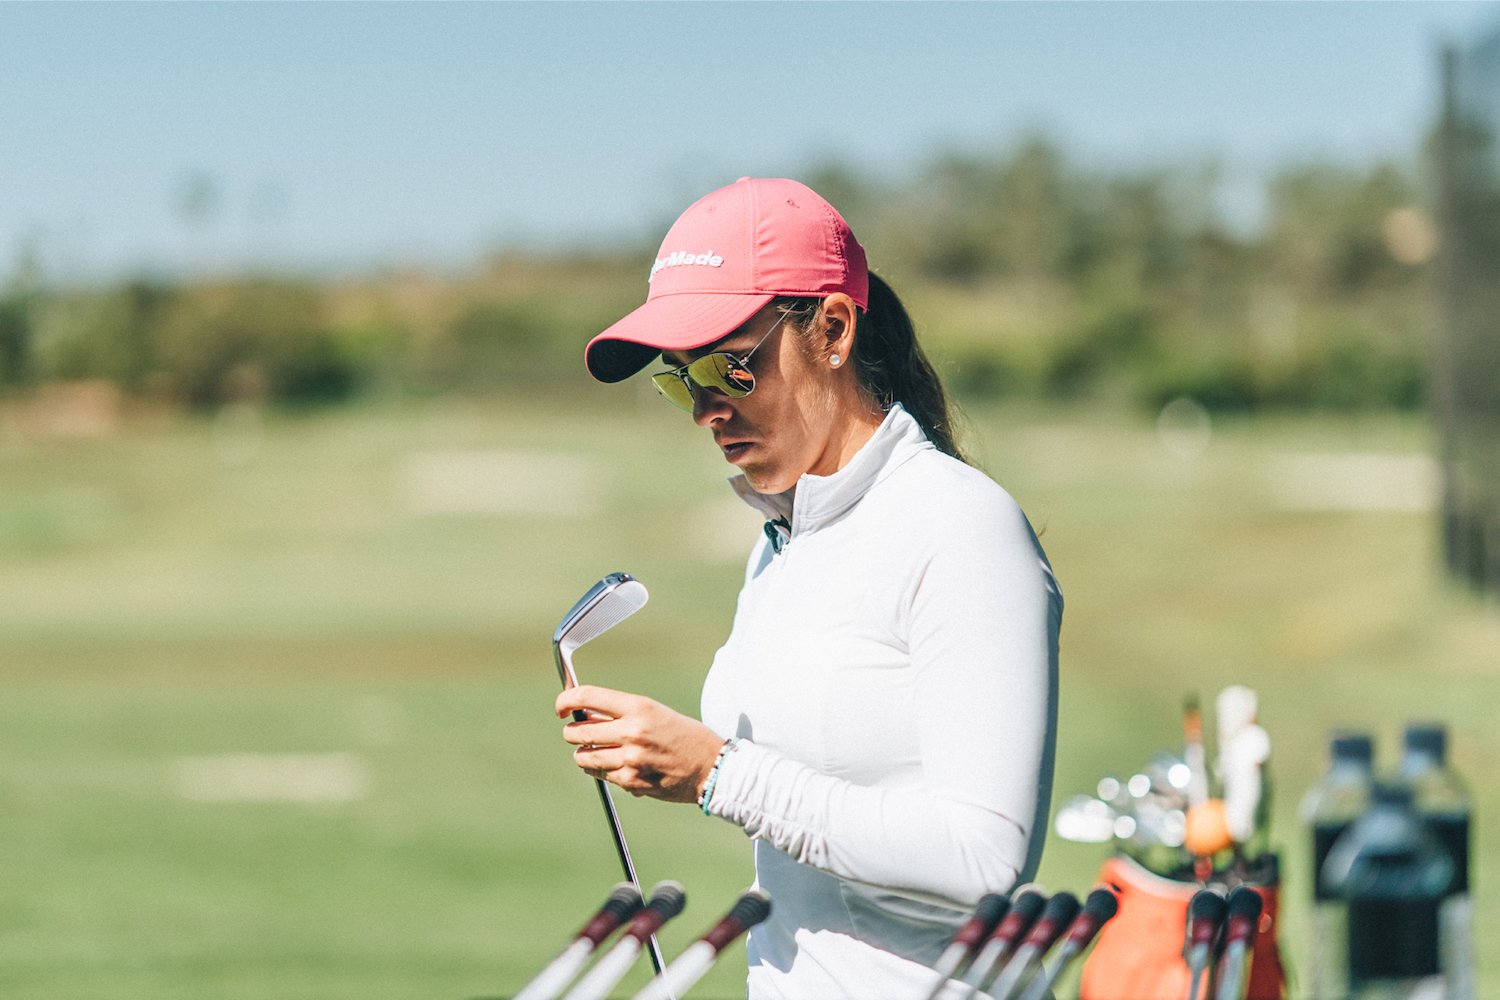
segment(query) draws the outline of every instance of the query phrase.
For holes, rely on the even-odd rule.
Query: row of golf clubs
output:
[[[564,1000],[602,1000],[625,977],[657,930],[667,921],[680,914],[687,900],[680,884],[666,880],[653,889],[649,903],[643,900],[639,887],[629,882],[617,885],[603,905],[550,963],[517,994],[514,1000],[554,1000],[568,987],[616,930],[624,929],[619,938],[567,992]],[[637,993],[633,1000],[675,1000],[686,993],[709,970],[725,947],[768,916],[772,904],[764,894],[752,890],[741,895],[728,913]]]
[[[1190,977],[1186,1000],[1242,1000],[1248,987],[1248,971],[1263,906],[1262,896],[1248,885],[1239,885],[1225,895],[1222,889],[1211,887],[1199,890],[1190,901],[1186,919],[1183,957],[1189,969]]]
[[[1098,932],[1117,912],[1117,896],[1108,888],[1095,889],[1081,906],[1075,895],[1062,891],[1048,898],[1043,892],[1032,886],[1012,895],[986,894],[933,966],[938,975],[926,999],[935,1000],[940,994],[947,1000],[968,1000],[983,991],[999,1000],[1042,1000],[1051,996],[1050,990],[1069,965],[1084,953]],[[954,993],[949,981],[959,979],[963,990]]]
[[[1118,907],[1114,892],[1096,888],[1082,906],[1074,895],[1065,891],[1049,897],[1033,887],[1011,896],[985,895],[934,964],[935,980],[927,1000],[938,998],[953,979],[960,979],[964,990],[949,997],[974,997],[982,990],[1001,1000],[1042,1000],[1071,963],[1081,956]],[[648,938],[683,909],[686,896],[678,883],[664,881],[653,890],[650,902],[644,902],[637,886],[622,882],[554,959],[517,994],[514,1000],[603,1000],[637,962]],[[758,891],[743,893],[731,910],[634,996],[634,1000],[672,1000],[685,994],[712,966],[723,949],[770,914],[770,900]],[[623,929],[616,943],[604,950],[605,941]],[[598,955],[591,968],[580,977],[585,967]]]

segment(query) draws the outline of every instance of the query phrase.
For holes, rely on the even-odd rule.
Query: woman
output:
[[[1036,537],[1015,502],[989,478],[964,463],[953,439],[944,393],[894,292],[867,271],[864,252],[839,214],[812,190],[791,180],[743,179],[696,202],[673,225],[652,268],[647,302],[587,345],[586,366],[600,381],[619,382],[660,356],[668,369],[653,376],[656,387],[706,429],[740,475],[730,482],[741,498],[766,517],[765,532],[751,552],[731,632],[704,682],[701,723],[638,695],[586,685],[565,691],[555,703],[560,718],[583,708],[592,718],[564,727],[579,767],[636,794],[689,804],[742,827],[753,840],[758,886],[773,898],[773,915],[747,941],[750,997],[920,997],[932,984],[930,965],[979,896],[1031,879],[1040,854],[1050,796],[1061,597]]]

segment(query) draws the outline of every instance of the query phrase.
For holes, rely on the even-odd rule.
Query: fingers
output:
[[[638,717],[632,716],[621,719],[601,718],[570,722],[563,727],[563,738],[565,742],[579,746],[591,744],[616,746],[625,743],[640,742],[645,735],[645,726]]]
[[[616,690],[590,685],[580,685],[561,691],[555,702],[555,712],[559,718],[565,718],[576,710],[618,718],[641,700],[639,696]]]
[[[582,747],[574,752],[575,761],[582,771],[595,779],[609,782],[637,796],[655,792],[660,788],[664,775],[660,772],[639,765],[636,761],[637,756],[627,748],[613,747],[604,748]]]

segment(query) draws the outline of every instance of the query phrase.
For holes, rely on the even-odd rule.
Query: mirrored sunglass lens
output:
[[[657,390],[669,401],[680,408],[689,411],[693,410],[693,401],[691,393],[685,382],[673,372],[662,372],[652,376],[652,381]]]
[[[734,399],[747,395],[754,387],[754,377],[735,357],[727,353],[721,352],[702,357],[688,367],[689,377],[699,385],[716,390]]]

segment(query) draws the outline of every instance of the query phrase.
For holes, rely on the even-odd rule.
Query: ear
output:
[[[822,316],[822,341],[819,345],[821,355],[826,361],[836,354],[844,364],[851,358],[857,333],[858,310],[853,300],[846,293],[834,293],[823,300],[821,312]]]

